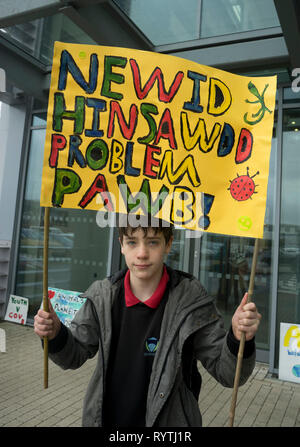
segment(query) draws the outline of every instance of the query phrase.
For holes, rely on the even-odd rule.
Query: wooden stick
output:
[[[49,218],[50,208],[46,207],[44,214],[44,239],[43,262],[43,310],[49,313],[48,294],[48,258],[49,236]],[[44,345],[44,389],[48,388],[48,337],[43,337]]]
[[[245,333],[243,332],[241,336],[237,360],[236,371],[235,376],[234,385],[230,410],[229,427],[233,427],[234,418],[237,398],[238,389],[239,385],[241,371],[242,365],[243,357],[245,342]],[[254,249],[252,263],[250,278],[249,284],[248,293],[247,303],[251,302],[253,294],[254,285],[254,281],[256,269],[259,245],[259,239],[256,239]]]

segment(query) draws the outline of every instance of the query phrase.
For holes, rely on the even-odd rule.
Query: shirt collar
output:
[[[152,308],[157,308],[165,292],[165,291],[169,278],[165,264],[163,267],[163,273],[160,281],[157,288],[150,298],[143,302],[136,297],[133,293],[130,286],[130,270],[128,270],[126,274],[124,279],[125,299],[126,307],[130,307],[139,303],[142,303]]]

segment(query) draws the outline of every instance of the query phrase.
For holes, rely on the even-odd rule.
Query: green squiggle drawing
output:
[[[247,117],[247,111],[244,115],[244,121],[248,124],[252,125],[256,124],[261,121],[264,116],[266,111],[270,112],[271,114],[271,110],[268,109],[265,104],[264,96],[267,88],[268,88],[269,84],[266,84],[262,93],[262,94],[259,93],[255,85],[250,81],[248,85],[248,88],[250,92],[251,93],[257,98],[259,98],[255,101],[249,101],[247,98],[245,101],[246,103],[255,104],[260,104],[261,108],[255,114],[251,114],[251,117],[255,119],[250,121]]]

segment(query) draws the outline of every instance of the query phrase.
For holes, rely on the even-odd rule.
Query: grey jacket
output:
[[[170,278],[170,290],[161,327],[159,347],[155,355],[148,391],[146,415],[146,426],[177,427],[196,427],[202,425],[198,402],[184,376],[182,361],[183,348],[188,339],[192,347],[193,354],[216,380],[227,387],[232,387],[235,375],[236,357],[229,349],[227,341],[227,334],[223,326],[223,322],[212,299],[198,281],[190,275],[167,268]],[[52,353],[49,348],[49,357],[64,369],[77,369],[89,358],[93,358],[98,350],[98,358],[96,368],[88,386],[83,407],[83,426],[101,426],[105,378],[108,362],[112,329],[111,311],[113,300],[117,295],[124,273],[120,272],[113,277],[94,282],[82,296],[88,298],[76,314],[70,328],[66,328],[67,336],[63,346],[58,352]],[[254,367],[255,361],[255,351],[250,357],[243,360],[240,385],[246,382]]]

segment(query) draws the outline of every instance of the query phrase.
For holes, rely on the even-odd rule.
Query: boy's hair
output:
[[[153,220],[151,225],[146,225],[141,222],[141,224],[137,226],[132,226],[127,222],[126,226],[122,225],[118,224],[119,237],[122,244],[123,242],[123,237],[133,233],[141,228],[144,233],[144,237],[146,237],[149,230],[150,229],[154,230],[154,234],[161,233],[163,234],[166,244],[169,242],[173,235],[174,227],[172,224],[168,223],[164,222],[160,219],[156,219],[153,226]]]

